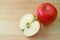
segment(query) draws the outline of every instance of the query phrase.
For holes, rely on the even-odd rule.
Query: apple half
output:
[[[25,36],[29,37],[34,35],[37,34],[40,28],[40,24],[37,19],[36,16],[30,13],[25,15],[21,18],[20,23],[20,28],[21,28],[23,33],[24,33]]]

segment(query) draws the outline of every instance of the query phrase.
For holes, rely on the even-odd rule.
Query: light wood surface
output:
[[[0,40],[60,40],[60,0],[0,0]],[[21,31],[20,27],[19,29],[19,24],[20,18],[24,15],[28,13],[36,13],[36,10],[38,6],[42,3],[45,3],[43,2],[48,2],[52,4],[56,7],[58,11],[58,15],[56,20],[54,21],[55,22],[45,28],[42,29],[38,34],[33,37],[29,38],[25,37]],[[43,25],[42,26],[43,28]]]

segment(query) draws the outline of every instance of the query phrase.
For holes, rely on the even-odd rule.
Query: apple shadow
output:
[[[57,27],[58,26],[56,25],[60,25],[60,18],[56,18],[58,19],[54,21],[56,22],[54,22],[48,26],[45,26],[41,24],[41,28],[37,34],[31,37],[28,37],[28,39],[33,40],[48,40],[48,38],[52,38],[49,36],[52,34],[49,34],[49,29],[52,30],[50,29],[54,30],[51,28],[57,28],[57,29],[60,28],[59,26]]]
[[[49,36],[47,32],[48,31],[46,27],[46,26],[41,25],[41,28],[37,34],[31,37],[27,37],[31,40],[40,40],[41,38],[48,38]],[[44,40],[45,40],[46,39],[44,39]]]

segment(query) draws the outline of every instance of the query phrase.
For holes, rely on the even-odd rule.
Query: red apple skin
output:
[[[48,3],[44,3],[42,4],[38,7],[37,12],[36,14],[41,23],[45,25],[50,24],[56,19],[57,15],[57,10],[52,4]]]

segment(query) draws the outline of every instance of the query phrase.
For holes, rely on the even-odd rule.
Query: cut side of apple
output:
[[[20,27],[22,30],[24,34],[24,35],[29,37],[34,35],[38,32],[40,28],[40,24],[37,19],[36,16],[30,13],[25,15],[21,18],[20,23]]]

